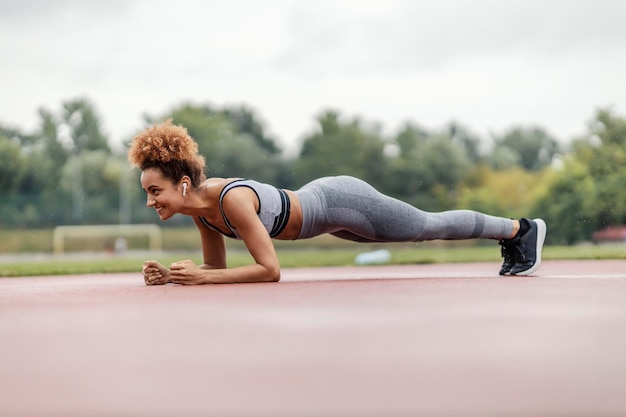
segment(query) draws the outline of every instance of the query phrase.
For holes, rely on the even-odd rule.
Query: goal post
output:
[[[147,236],[150,250],[160,251],[162,247],[162,232],[159,226],[152,224],[123,224],[119,225],[82,225],[60,226],[55,227],[53,234],[53,250],[54,254],[63,254],[65,251],[65,242],[67,238],[122,238],[138,236]]]

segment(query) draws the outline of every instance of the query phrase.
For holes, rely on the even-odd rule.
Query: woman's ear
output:
[[[186,196],[187,189],[189,188],[191,183],[191,179],[187,176],[183,176],[183,177],[181,180],[182,184],[181,185],[183,190],[182,193],[183,197]]]

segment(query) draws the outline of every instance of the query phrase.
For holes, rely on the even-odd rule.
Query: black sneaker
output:
[[[515,263],[509,271],[510,275],[530,275],[538,269],[541,263],[541,255],[547,228],[543,220],[538,218],[533,220],[522,218],[519,222],[525,222],[529,227],[525,234],[521,236],[517,236],[509,241],[514,245],[514,254],[511,256],[515,259]]]
[[[502,239],[498,242],[501,246],[501,254],[504,259],[503,263],[499,272],[499,275],[505,275],[509,274],[514,265],[517,263],[517,258],[515,248],[515,239]]]

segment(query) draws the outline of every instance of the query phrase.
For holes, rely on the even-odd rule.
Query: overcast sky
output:
[[[270,131],[284,146],[291,146],[314,127],[315,116],[330,107],[347,116],[380,123],[385,131],[393,133],[407,120],[435,130],[454,119],[479,134],[498,133],[515,125],[539,125],[563,141],[582,133],[597,107],[613,106],[622,115],[626,110],[626,1],[614,0],[405,0],[239,0],[209,1],[114,0],[100,1],[56,0],[0,0],[0,123],[32,130],[41,106],[57,111],[64,100],[85,96],[94,103],[112,140],[119,142],[143,127],[142,114],[158,116],[185,100],[219,106],[244,104],[254,109]]]

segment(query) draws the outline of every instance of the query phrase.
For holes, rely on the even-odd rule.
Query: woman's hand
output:
[[[146,285],[162,285],[170,282],[170,270],[165,267],[156,261],[152,260],[144,262],[142,269],[143,274]]]
[[[170,264],[170,269],[171,273],[170,282],[185,285],[195,285],[204,283],[203,275],[206,271],[197,266],[193,261],[189,260],[185,260]]]

